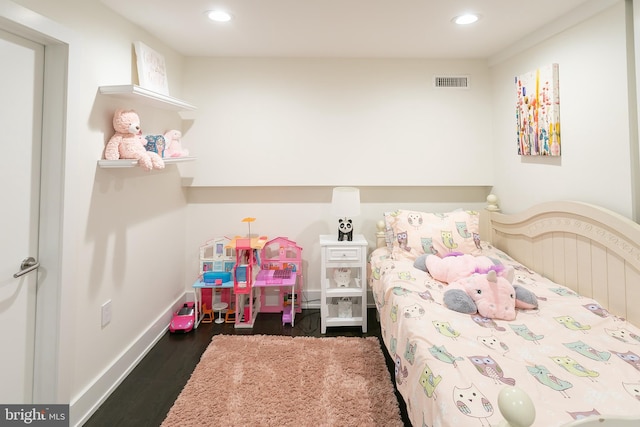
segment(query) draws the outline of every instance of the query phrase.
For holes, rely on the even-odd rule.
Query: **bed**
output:
[[[640,425],[640,327],[640,279],[640,225],[605,209],[578,202],[556,202],[543,204],[516,215],[501,214],[492,195],[490,204],[483,212],[457,211],[442,214],[401,210],[387,213],[378,226],[377,247],[370,255],[370,286],[378,313],[384,345],[395,365],[395,383],[406,404],[409,418],[413,426],[495,426],[510,420],[513,424],[547,427],[571,425],[627,426]],[[534,293],[538,300],[538,309],[518,309],[515,321],[507,321],[456,312],[444,306],[443,295],[448,285],[433,278],[429,273],[414,266],[415,260],[423,254],[436,253],[441,256],[452,250],[477,256],[487,256],[499,264],[515,271],[514,283]],[[530,401],[535,409],[535,422],[526,409]]]

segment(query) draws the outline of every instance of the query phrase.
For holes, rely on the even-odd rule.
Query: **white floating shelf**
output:
[[[131,159],[107,160],[98,160],[98,165],[102,168],[132,168],[138,166],[138,161]],[[163,159],[166,166],[167,165],[174,164],[184,162],[193,161],[197,159],[194,157],[178,157],[174,158],[167,158]]]
[[[159,108],[176,111],[193,111],[198,108],[181,100],[143,88],[137,85],[116,85],[112,86],[99,86],[100,93],[105,95],[116,96],[123,99],[141,102]]]

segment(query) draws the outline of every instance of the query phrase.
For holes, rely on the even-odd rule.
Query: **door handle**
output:
[[[23,260],[20,267],[20,271],[14,274],[12,277],[17,278],[34,270],[38,268],[40,264],[32,257],[28,257]]]

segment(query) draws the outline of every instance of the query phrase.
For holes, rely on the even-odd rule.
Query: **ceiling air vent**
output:
[[[469,88],[470,81],[468,76],[434,76],[434,86],[437,88]]]

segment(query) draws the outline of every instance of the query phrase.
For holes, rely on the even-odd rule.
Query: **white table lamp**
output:
[[[338,241],[348,240],[353,241],[353,224],[352,217],[360,215],[360,194],[358,188],[350,187],[335,187],[333,190],[331,211],[332,215],[338,217]]]

